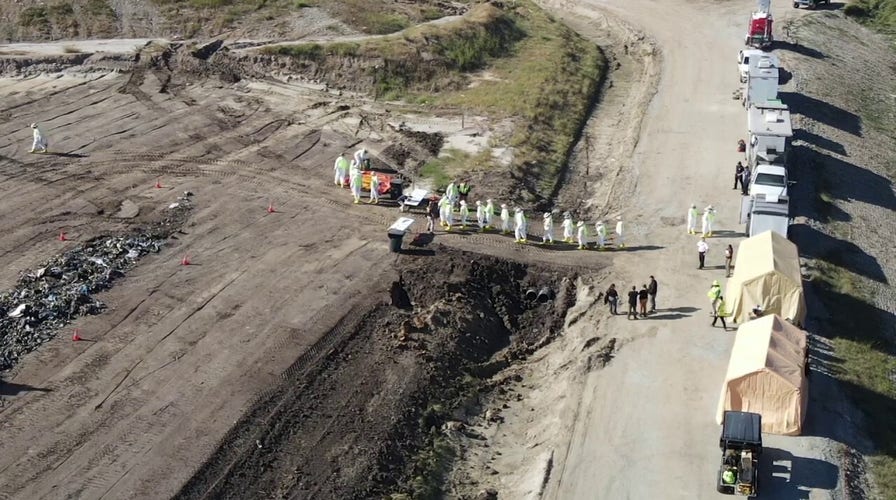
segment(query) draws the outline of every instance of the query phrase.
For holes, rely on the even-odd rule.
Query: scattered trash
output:
[[[22,271],[15,288],[0,294],[0,372],[12,368],[20,358],[56,336],[58,331],[77,317],[98,314],[107,306],[94,295],[111,287],[114,280],[121,277],[144,255],[158,252],[168,237],[182,226],[191,205],[182,199],[178,210],[166,213],[165,218],[148,229],[122,236],[101,236],[85,242],[41,264],[37,269]],[[81,339],[76,331],[73,340]]]
[[[16,318],[21,317],[24,311],[27,307],[27,304],[21,304],[15,308],[13,311],[9,312],[8,317],[12,318]]]

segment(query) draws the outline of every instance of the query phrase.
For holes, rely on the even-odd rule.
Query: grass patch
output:
[[[870,23],[880,28],[890,31],[896,30],[896,0],[854,0],[844,7],[844,13],[847,15],[862,21]]]
[[[333,44],[307,44],[271,47],[262,50],[267,53],[284,55],[315,63],[314,72],[331,78],[335,87],[347,78],[370,85],[376,99],[403,99],[420,104],[461,109],[500,118],[511,117],[519,123],[509,141],[514,150],[514,165],[533,203],[549,200],[556,195],[571,150],[581,130],[605,71],[606,62],[600,49],[548,15],[528,0],[518,0],[513,8],[500,9],[491,4],[478,4],[459,20],[438,24],[415,26],[400,33],[346,47]],[[441,185],[444,180],[437,171],[456,172],[472,169],[468,157],[453,155],[425,167],[427,175]],[[358,68],[351,74],[344,74],[344,61],[328,59],[335,55],[352,55],[364,60],[357,63],[366,74],[358,78]],[[496,77],[469,86],[470,73],[485,69]],[[489,157],[479,166],[489,168]]]
[[[871,469],[878,491],[886,498],[893,498],[896,493],[896,428],[893,424],[893,417],[896,413],[896,347],[884,332],[883,313],[867,301],[868,291],[863,289],[858,277],[843,267],[823,261],[816,261],[816,274],[813,281],[830,318],[824,328],[830,330],[825,333],[832,338],[836,358],[832,371],[856,406],[864,413],[867,420],[867,431],[877,450],[871,458]]]
[[[410,26],[410,20],[406,17],[400,14],[394,13],[383,13],[372,11],[368,11],[361,14],[357,21],[365,28],[365,31],[371,34],[391,34],[402,30]]]
[[[518,21],[520,28],[530,35],[515,46],[513,55],[495,60],[488,70],[494,78],[479,82],[478,86],[434,96],[436,104],[460,107],[491,115],[523,118],[527,125],[517,128],[510,145],[515,148],[515,161],[534,182],[529,188],[530,193],[541,199],[549,198],[555,193],[569,153],[587,116],[594,96],[605,72],[606,61],[599,48],[578,36],[563,24],[555,21],[542,11],[534,9]]]

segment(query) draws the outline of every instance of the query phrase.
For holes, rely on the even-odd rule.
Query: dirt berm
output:
[[[436,494],[455,452],[445,435],[463,426],[454,421],[478,411],[479,402],[496,384],[489,378],[514,361],[525,358],[560,332],[565,314],[574,300],[573,274],[461,252],[437,245],[434,256],[399,256],[395,267],[400,270],[390,297],[372,297],[369,309],[348,310],[340,323],[285,373],[283,383],[261,399],[226,436],[218,449],[184,487],[175,498],[376,498],[399,492],[415,497]],[[550,288],[553,299],[543,302],[525,299],[528,289]]]

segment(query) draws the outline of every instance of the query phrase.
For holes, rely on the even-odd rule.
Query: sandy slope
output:
[[[640,250],[614,253],[612,270],[592,289],[583,286],[577,311],[571,312],[567,335],[521,371],[525,382],[510,390],[520,395],[503,409],[504,423],[482,429],[490,439],[490,448],[472,446],[466,457],[475,465],[457,472],[458,484],[493,485],[507,498],[597,499],[718,498],[714,483],[719,454],[715,410],[734,335],[710,326],[706,293],[713,279],[724,281],[723,246],[741,241],[743,228],[737,223],[740,197],[732,188],[736,141],[746,135],[746,112],[730,95],[738,84],[735,61],[752,3],[627,0],[593,1],[544,1],[544,5],[584,34],[597,39],[622,21],[646,32],[661,52],[661,72],[656,93],[646,110],[637,147],[632,158],[596,157],[586,170],[579,154],[577,170],[581,175],[600,168],[607,182],[596,184],[590,204],[596,216],[623,214],[630,230],[629,243]],[[827,498],[841,495],[833,441],[817,437],[782,438],[768,435],[762,473],[763,498]],[[610,318],[594,296],[612,281],[626,289],[646,283],[651,273],[659,280],[658,314],[645,320],[627,321],[624,316]],[[685,211],[692,202],[702,208],[711,203],[719,212],[706,270],[697,270],[696,237],[685,234]],[[621,65],[609,80],[647,74],[651,59],[630,56],[636,45],[630,37],[616,40],[615,50]],[[605,145],[625,142],[634,124],[625,123],[596,141]],[[639,84],[630,82],[628,105],[637,106],[643,102]],[[627,111],[619,106],[611,110],[597,108],[597,123]],[[604,366],[608,340],[615,339],[615,357]],[[478,474],[471,471],[486,465],[498,474]],[[626,64],[641,65],[641,69],[625,71]]]

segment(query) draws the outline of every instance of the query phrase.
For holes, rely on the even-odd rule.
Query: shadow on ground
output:
[[[51,389],[35,387],[30,385],[13,383],[0,381],[0,396],[17,396],[24,393],[31,392],[52,392]]]
[[[879,262],[857,245],[851,242],[828,235],[811,226],[804,224],[792,224],[789,229],[789,238],[796,243],[802,255],[809,258],[822,260],[878,282],[887,284],[888,280]]]
[[[826,125],[843,131],[861,137],[861,120],[859,116],[851,112],[837,106],[801,93],[789,92],[779,92],[779,99],[786,103],[792,112]]]
[[[810,489],[821,490],[833,490],[837,486],[839,475],[839,468],[835,465],[825,461],[812,458],[796,456],[787,451],[771,447],[764,447],[761,459],[763,465],[760,467],[759,492],[763,499],[787,500],[810,499]]]
[[[824,149],[833,153],[844,156],[848,155],[844,146],[838,142],[802,129],[795,129],[793,139],[796,140],[805,142],[820,149]]]
[[[775,40],[772,45],[772,49],[784,50],[796,53],[808,57],[818,59],[822,59],[826,58],[826,55],[818,50],[801,44],[780,40]]]

